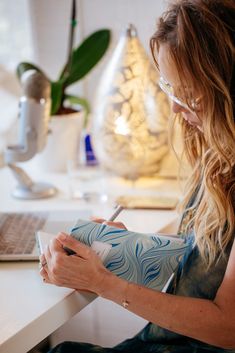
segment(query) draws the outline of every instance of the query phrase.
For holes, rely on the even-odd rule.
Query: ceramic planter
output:
[[[47,142],[46,146],[41,153],[38,154],[33,158],[32,163],[35,167],[39,168],[41,171],[50,172],[66,172],[67,168],[67,164],[69,160],[76,161],[78,160],[81,134],[83,126],[84,118],[83,112],[75,112],[69,114],[56,116],[52,116],[49,123],[49,130]]]

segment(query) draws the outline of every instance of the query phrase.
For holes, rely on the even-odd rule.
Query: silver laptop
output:
[[[38,246],[36,240],[35,234],[38,230],[42,230],[46,232],[55,234],[61,231],[69,232],[70,230],[76,222],[78,218],[89,219],[91,215],[90,211],[86,210],[71,211],[67,210],[63,211],[18,212],[0,213],[0,261],[16,261],[20,260],[27,261],[38,260],[39,252]]]

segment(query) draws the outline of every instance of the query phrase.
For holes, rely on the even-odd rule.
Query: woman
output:
[[[235,132],[234,119],[235,84],[235,0],[180,0],[173,3],[159,21],[157,31],[151,39],[151,49],[160,74],[160,86],[172,100],[172,110],[179,119],[182,126],[185,154],[192,167],[182,207],[182,220],[179,233],[186,237],[193,232],[195,246],[184,258],[166,293],[159,292],[127,282],[109,272],[91,249],[64,234],[59,234],[42,257],[41,262],[46,263],[40,273],[47,283],[83,290],[90,290],[103,297],[125,306],[129,310],[151,322],[137,336],[113,348],[103,348],[85,344],[66,342],[56,347],[51,352],[155,352],[235,352],[235,264],[234,223]],[[63,250],[63,246],[73,249],[78,255],[67,256]]]

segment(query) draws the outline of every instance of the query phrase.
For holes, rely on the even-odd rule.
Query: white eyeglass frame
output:
[[[192,100],[192,105],[191,103],[192,108],[190,108],[187,104],[183,102],[170,91],[172,90],[173,92],[173,87],[161,76],[159,79],[158,84],[162,91],[167,94],[168,97],[173,101],[179,105],[186,109],[194,112],[194,109],[195,111],[198,104],[199,99]]]

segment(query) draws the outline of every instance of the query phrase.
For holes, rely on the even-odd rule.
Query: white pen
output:
[[[111,222],[115,220],[116,218],[124,208],[123,206],[119,205],[116,209],[114,213],[112,215],[108,220],[108,222]]]

